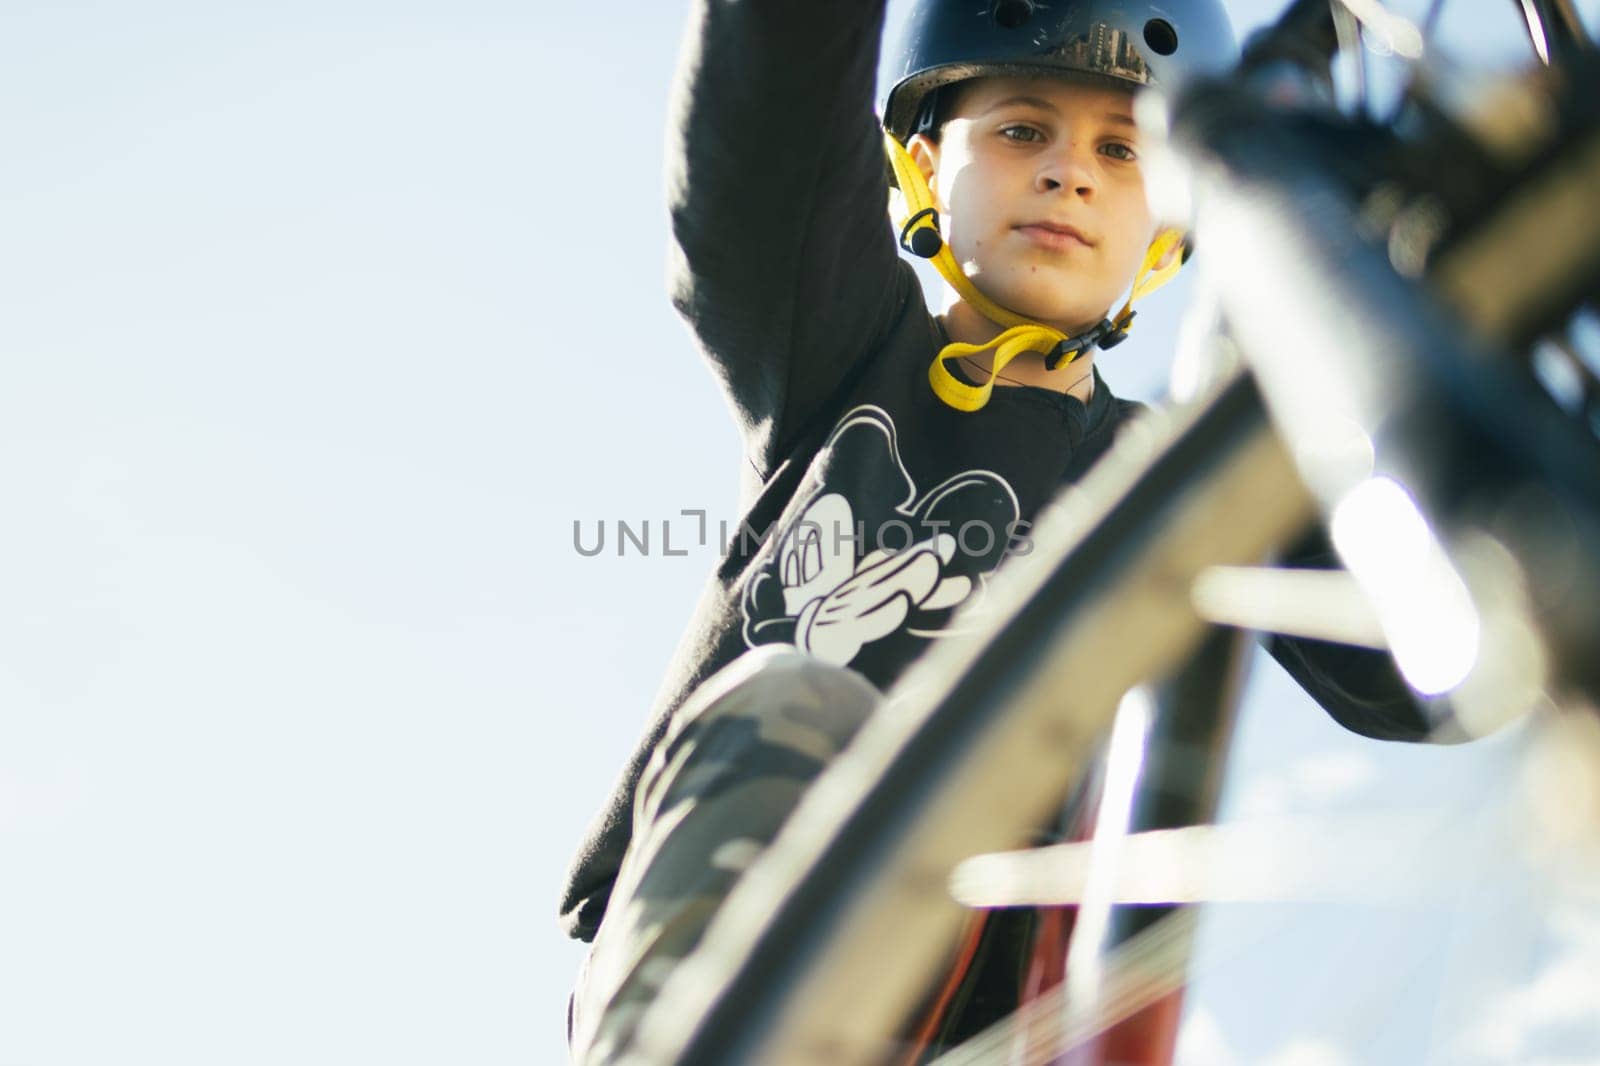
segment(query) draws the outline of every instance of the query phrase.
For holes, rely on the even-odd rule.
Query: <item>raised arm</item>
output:
[[[694,0],[668,121],[667,188],[674,240],[669,263],[669,286],[674,304],[693,328],[734,409],[749,458],[764,477],[844,373],[882,336],[914,275],[896,268],[897,253],[887,214],[887,182],[880,130],[872,105],[884,9],[883,0]]]

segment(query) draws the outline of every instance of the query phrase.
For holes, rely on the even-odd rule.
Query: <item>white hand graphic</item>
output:
[[[826,594],[805,604],[796,622],[795,644],[827,662],[842,665],[849,663],[866,643],[886,637],[903,623],[911,608],[925,601],[940,585],[941,567],[954,556],[956,541],[949,533],[940,535],[893,554],[877,549],[862,558],[853,575]]]

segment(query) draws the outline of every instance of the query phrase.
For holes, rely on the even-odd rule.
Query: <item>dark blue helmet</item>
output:
[[[883,106],[884,126],[902,142],[931,123],[935,89],[978,76],[1069,76],[1133,87],[1175,84],[1195,74],[1220,73],[1236,63],[1238,52],[1232,27],[1220,0],[917,0],[902,40],[894,81]]]

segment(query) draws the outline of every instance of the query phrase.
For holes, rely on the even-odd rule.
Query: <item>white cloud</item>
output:
[[[1350,1060],[1340,1049],[1324,1041],[1308,1040],[1297,1040],[1288,1044],[1266,1061],[1262,1066],[1348,1066]]]
[[[1307,799],[1315,801],[1328,801],[1341,798],[1372,783],[1378,775],[1373,759],[1364,753],[1352,752],[1331,752],[1302,760],[1290,770],[1298,792]]]
[[[1549,953],[1530,981],[1504,986],[1504,994],[1485,1005],[1480,1021],[1465,1032],[1460,1050],[1476,1060],[1530,1062],[1537,1058],[1568,1062],[1600,1062],[1600,1013],[1595,1010],[1595,990],[1600,988],[1600,913],[1591,908],[1564,907],[1551,914],[1550,926],[1557,949]]]
[[[1232,1066],[1237,1060],[1220,1026],[1211,1012],[1203,1007],[1194,1007],[1186,1012],[1179,1030],[1174,1061],[1185,1066]]]
[[[1250,781],[1236,803],[1233,817],[1238,820],[1248,820],[1265,816],[1280,815],[1288,806],[1291,793],[1287,783],[1279,774],[1259,776]]]
[[[1378,770],[1373,758],[1367,753],[1345,751],[1324,753],[1301,759],[1282,769],[1258,774],[1249,780],[1236,805],[1236,817],[1247,818],[1282,814],[1286,811],[1324,808],[1344,800],[1377,780]]]

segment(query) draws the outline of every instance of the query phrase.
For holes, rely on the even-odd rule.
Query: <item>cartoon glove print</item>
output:
[[[992,521],[998,529],[1016,515],[1015,497],[1001,479],[986,471],[966,471],[919,496],[897,453],[893,423],[883,411],[865,406],[846,413],[824,449],[819,488],[783,530],[773,557],[745,590],[746,638],[751,645],[784,641],[838,666],[850,664],[865,645],[882,639],[912,623],[941,625],[940,613],[968,599],[985,573],[1000,561],[998,549],[971,556],[948,531],[954,516]],[[888,549],[879,541],[885,520],[893,521],[901,532]]]
[[[807,601],[796,621],[795,643],[799,648],[837,666],[849,663],[866,643],[880,639],[902,626],[912,608],[934,601],[955,603],[965,596],[971,583],[964,577],[941,579],[941,567],[955,555],[956,538],[944,533],[895,554],[876,549],[862,558],[851,576],[824,596]]]

